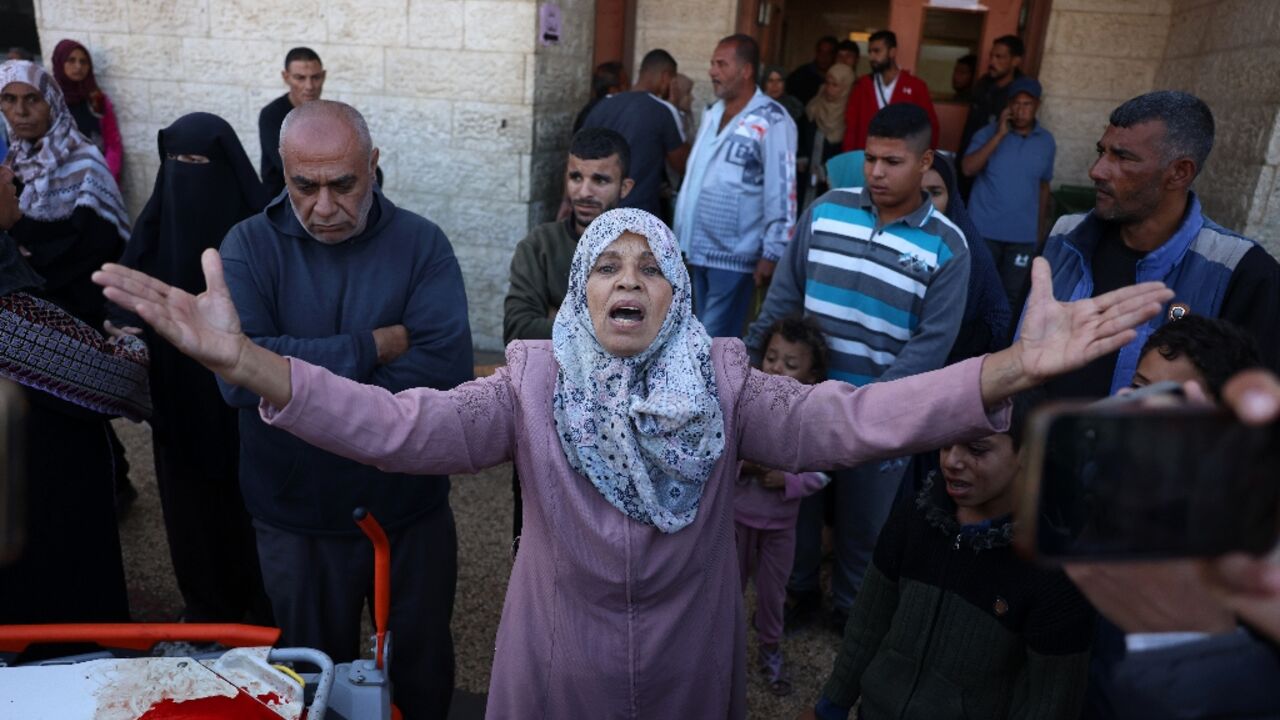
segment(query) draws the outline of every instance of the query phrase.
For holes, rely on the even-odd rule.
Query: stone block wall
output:
[[[158,164],[156,132],[186,112],[213,111],[231,122],[255,166],[261,156],[256,123],[259,109],[286,90],[279,75],[286,51],[303,44],[319,52],[328,73],[323,97],[349,102],[364,113],[381,154],[389,199],[440,224],[452,241],[466,279],[474,343],[482,349],[500,349],[502,309],[511,250],[533,220],[543,217],[561,181],[548,169],[556,152],[563,153],[572,116],[588,96],[594,4],[588,0],[562,0],[565,44],[545,49],[536,42],[538,6],[536,0],[296,0],[276,4],[250,0],[36,0],[41,45],[51,50],[62,37],[82,41],[94,54],[97,76],[119,113],[126,154],[125,197],[135,216],[150,194]]]
[[[1055,136],[1057,152],[1053,185],[1068,184],[1089,185],[1088,169],[1096,156],[1095,146],[1105,127],[1111,110],[1125,100],[1152,89],[1164,55],[1173,0],[1054,0],[1039,78],[1045,90],[1039,119]]]
[[[1123,100],[1154,89],[1176,89],[1194,93],[1210,104],[1216,123],[1216,145],[1196,186],[1208,214],[1222,224],[1255,237],[1280,256],[1280,70],[1280,3],[1251,0],[1054,0],[1040,77],[1046,92],[1040,118],[1059,142],[1054,184],[1089,184],[1087,173],[1110,111]]]
[[[1207,210],[1216,221],[1267,243],[1272,253],[1280,256],[1280,3],[1249,0],[1173,0],[1170,31],[1165,61],[1157,73],[1155,87],[1190,91],[1205,100],[1214,112],[1216,128],[1215,146],[1196,188]]]

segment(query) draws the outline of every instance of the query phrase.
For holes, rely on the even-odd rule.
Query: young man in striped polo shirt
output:
[[[865,163],[866,187],[833,190],[814,203],[796,225],[795,234],[780,261],[763,308],[744,341],[754,355],[761,352],[767,329],[778,318],[802,313],[815,318],[824,331],[830,352],[828,377],[859,385],[930,371],[943,365],[959,329],[965,305],[970,262],[964,234],[934,207],[920,188],[922,176],[932,166],[931,125],[927,112],[912,104],[897,104],[885,107],[874,116],[868,132]],[[840,631],[869,562],[880,529],[887,516],[908,460],[904,458],[839,472],[834,483],[837,563],[833,579],[834,624]],[[818,572],[820,561],[821,495],[805,499],[798,527],[796,561],[790,584],[795,621],[820,607]]]

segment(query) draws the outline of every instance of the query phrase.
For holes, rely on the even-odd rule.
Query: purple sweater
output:
[[[552,405],[557,368],[550,341],[516,341],[507,348],[508,365],[494,375],[449,390],[414,389],[395,394],[343,378],[297,360],[291,360],[293,398],[285,408],[261,407],[263,419],[329,451],[396,473],[467,474],[513,459],[519,472],[524,500],[524,534],[511,576],[498,633],[488,701],[487,718],[742,718],[746,716],[745,624],[735,551],[733,492],[740,458],[783,470],[846,468],[881,458],[897,457],[996,432],[1007,426],[1007,409],[988,416],[979,397],[980,358],[920,376],[855,388],[841,381],[810,385],[752,370],[741,340],[714,339],[712,355],[726,435],[725,451],[705,487],[695,522],[678,532],[666,535],[619,512],[587,480],[570,469],[556,434]]]
[[[783,488],[777,489],[763,487],[760,483],[760,476],[744,475],[740,472],[737,482],[734,504],[735,522],[753,528],[763,530],[781,530],[795,527],[801,499],[817,492],[826,486],[830,479],[827,474],[817,472],[785,473],[785,484]]]

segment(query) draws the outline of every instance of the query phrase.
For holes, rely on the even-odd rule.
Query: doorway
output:
[[[968,112],[968,102],[954,100],[950,73],[957,59],[965,54],[977,55],[977,74],[985,73],[986,59],[993,39],[1008,34],[1018,35],[1025,43],[1024,71],[1034,76],[1040,66],[1051,0],[950,0],[945,5],[924,0],[739,0],[738,31],[753,35],[760,44],[762,61],[767,64],[781,64],[790,71],[812,60],[814,43],[825,34],[856,41],[863,51],[857,70],[860,76],[870,71],[866,57],[866,40],[873,31],[891,29],[898,36],[898,62],[901,67],[923,77],[929,83],[941,127],[939,147],[956,152]]]
[[[629,66],[633,54],[636,0],[596,0],[595,30],[592,68],[608,62],[622,62],[626,73],[633,78],[637,69]]]
[[[889,26],[891,0],[846,0],[842,2],[827,0],[788,0],[787,11],[781,23],[782,42],[776,55],[769,59],[791,70],[812,61],[815,42],[825,35],[835,36],[838,40],[851,39],[859,44],[863,54],[856,72],[860,75],[869,71],[865,56],[867,38],[872,32]]]

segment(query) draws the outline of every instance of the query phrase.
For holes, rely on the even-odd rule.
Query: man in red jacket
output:
[[[895,32],[882,30],[871,35],[868,42],[868,56],[872,72],[856,81],[850,94],[845,116],[846,128],[842,148],[844,152],[865,149],[868,128],[874,115],[888,104],[907,103],[918,105],[926,111],[932,127],[931,147],[936,148],[938,142],[939,124],[927,85],[924,81],[899,68],[896,61],[897,45]]]

